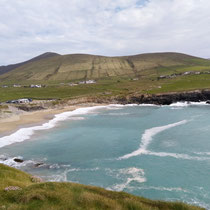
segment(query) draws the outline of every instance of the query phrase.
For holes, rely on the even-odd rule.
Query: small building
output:
[[[86,81],[80,81],[79,84],[86,84]]]
[[[33,88],[41,88],[43,86],[41,85],[35,85],[31,84],[30,87]]]
[[[23,104],[30,103],[30,99],[18,99],[18,103]]]
[[[32,102],[32,99],[28,98],[22,98],[24,99],[11,100],[6,102],[6,103],[13,104],[26,104]]]
[[[18,100],[10,100],[5,103],[12,104],[17,104],[18,102]]]
[[[22,86],[18,84],[14,84],[13,87],[18,88]]]
[[[188,72],[184,72],[183,76],[184,75],[189,75],[193,72],[189,71]]]
[[[88,80],[87,82],[86,80],[86,84],[93,84],[97,82],[94,80]]]
[[[75,83],[69,83],[69,86],[77,86],[79,84]]]

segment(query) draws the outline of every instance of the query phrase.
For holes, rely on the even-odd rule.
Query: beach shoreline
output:
[[[61,107],[52,108],[41,110],[29,112],[25,112],[13,113],[9,116],[7,118],[7,116],[0,118],[0,138],[11,134],[17,131],[22,128],[32,127],[34,126],[38,126],[48,122],[53,119],[55,115],[71,111],[73,111],[80,108],[84,108],[98,106],[105,106],[109,104],[93,103],[80,103],[82,104],[70,105],[69,105]]]

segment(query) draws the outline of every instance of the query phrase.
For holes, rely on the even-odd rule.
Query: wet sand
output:
[[[68,106],[60,108],[51,109],[47,109],[39,111],[29,112],[25,112],[13,113],[9,116],[7,116],[0,118],[0,136],[4,136],[16,131],[17,130],[23,127],[30,127],[36,125],[40,125],[44,123],[44,122],[48,122],[49,120],[53,119],[54,115],[69,111],[72,111],[79,108],[86,107],[106,105],[106,104],[86,103],[85,104],[73,105]]]

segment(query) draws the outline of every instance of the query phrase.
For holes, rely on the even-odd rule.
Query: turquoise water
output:
[[[54,181],[70,181],[90,185],[100,186],[110,190],[123,191],[153,199],[160,199],[170,201],[174,201],[178,200],[193,204],[202,206],[210,209],[210,105],[194,105],[178,104],[173,106],[113,106],[92,110],[85,114],[79,114],[69,117],[68,120],[61,121],[52,129],[36,131],[29,140],[13,144],[0,148],[0,161],[40,176],[47,180]],[[20,156],[26,161],[21,164],[14,163],[11,158],[16,156]],[[39,167],[34,167],[34,163],[44,163]]]

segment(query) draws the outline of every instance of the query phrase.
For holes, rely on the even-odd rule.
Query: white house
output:
[[[93,84],[97,82],[94,80],[88,80],[87,82],[86,80],[86,84]]]
[[[33,85],[33,84],[29,86],[32,88],[41,88],[43,86],[41,85]]]
[[[28,99],[18,99],[18,103],[22,103],[27,104],[25,103],[30,103],[30,100]]]
[[[15,84],[12,86],[16,88],[18,87],[21,87],[21,85]]]

